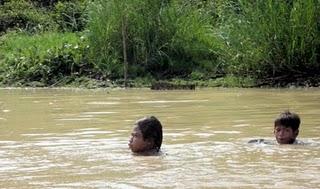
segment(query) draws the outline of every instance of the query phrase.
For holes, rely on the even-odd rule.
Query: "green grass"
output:
[[[122,33],[125,22],[126,42],[126,51],[129,64],[129,74],[130,78],[151,76],[160,79],[166,79],[176,77],[188,77],[194,69],[202,70],[207,75],[214,76],[221,73],[219,66],[219,51],[224,44],[220,37],[215,35],[215,31],[211,24],[212,19],[191,4],[179,1],[135,0],[128,1],[124,4],[114,0],[108,1],[98,1],[90,8],[89,15],[89,42],[91,47],[92,57],[92,61],[96,62],[99,68],[105,71],[107,77],[118,79],[123,76],[123,37]]]
[[[9,59],[16,58],[16,55],[19,54],[27,56],[33,56],[36,52],[36,56],[43,57],[49,53],[47,52],[53,49],[60,47],[64,45],[72,47],[81,42],[79,34],[73,33],[44,33],[35,35],[31,35],[20,33],[9,33],[7,34],[0,37],[0,43],[1,47],[0,50],[0,54],[2,54],[3,58],[7,58]]]
[[[231,4],[227,7],[221,27],[229,47],[225,50],[229,55],[229,73],[240,76],[249,76],[254,77],[259,80],[268,80],[272,82],[279,82],[279,80],[285,80],[288,82],[293,82],[302,77],[319,74],[320,68],[319,62],[320,40],[320,13],[320,1],[314,0],[297,0],[289,1],[267,0],[258,0],[253,2],[249,1],[240,1],[235,5]]]
[[[41,86],[54,85],[65,77],[79,77],[84,75],[91,76],[90,73],[94,73],[92,64],[88,63],[86,59],[86,52],[88,49],[85,39],[76,33],[45,33],[34,35],[28,35],[20,33],[11,33],[1,37],[0,42],[3,48],[0,51],[0,83],[7,85],[34,85]]]

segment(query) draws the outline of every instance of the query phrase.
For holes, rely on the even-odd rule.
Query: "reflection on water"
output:
[[[320,100],[319,89],[274,90],[270,89],[205,89],[194,91],[105,90],[39,89],[1,89],[0,94],[0,188],[145,188],[296,188],[320,188],[320,138],[319,134],[320,124],[320,104],[316,103]],[[164,125],[163,156],[133,156],[128,149],[127,144],[133,123],[144,115],[156,115]],[[294,110],[301,115],[302,122],[299,139],[311,144],[302,146],[284,145],[248,144],[249,139],[262,138],[272,141],[273,118],[281,111],[286,109]]]

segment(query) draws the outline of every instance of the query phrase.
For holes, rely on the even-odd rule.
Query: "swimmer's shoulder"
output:
[[[299,145],[305,145],[309,144],[309,143],[304,142],[300,140],[294,140],[296,141],[292,144]]]
[[[269,140],[263,139],[251,139],[253,140],[249,140],[248,143],[251,144],[267,144],[271,145],[276,144],[274,142]]]

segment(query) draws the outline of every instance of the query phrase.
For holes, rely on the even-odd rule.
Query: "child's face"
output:
[[[278,125],[274,127],[274,134],[278,143],[281,144],[292,144],[295,140],[298,134],[298,130],[294,131],[293,132],[292,128],[283,126],[282,125]]]
[[[137,125],[133,130],[132,134],[131,132],[131,137],[128,144],[131,151],[136,153],[137,152],[142,152],[146,151],[150,149],[151,144],[148,140],[144,140],[143,137],[141,130],[140,130]]]

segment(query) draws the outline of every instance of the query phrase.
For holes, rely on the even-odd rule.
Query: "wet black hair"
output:
[[[161,146],[163,137],[162,130],[162,126],[160,122],[156,117],[152,116],[148,117],[146,117],[140,120],[138,120],[136,124],[140,130],[143,136],[143,139],[146,140],[153,140],[154,144],[154,147],[152,147],[158,151],[159,151]]]
[[[288,110],[282,113],[275,119],[274,124],[275,127],[280,125],[285,127],[288,128],[292,128],[293,131],[295,131],[299,129],[300,121],[301,123],[300,118],[298,114],[291,112]]]

